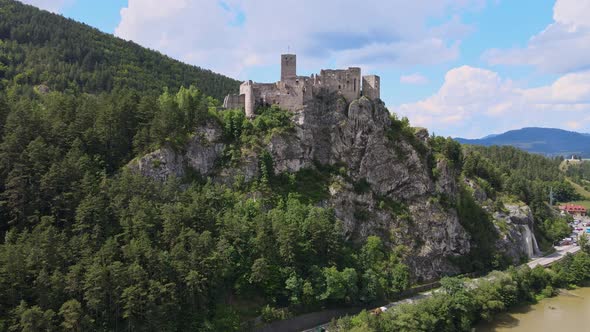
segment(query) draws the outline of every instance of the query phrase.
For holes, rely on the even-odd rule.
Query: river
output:
[[[517,332],[549,331],[566,332],[590,332],[590,287],[586,287],[570,291],[553,298],[545,299],[536,304],[527,306],[519,307],[506,313],[499,314],[493,322],[480,324],[475,328],[476,332],[504,331]]]

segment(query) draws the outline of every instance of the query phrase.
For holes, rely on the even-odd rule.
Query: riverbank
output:
[[[558,296],[551,298],[544,299],[536,304],[516,307],[508,312],[499,314],[495,317],[493,322],[486,322],[478,324],[475,329],[475,332],[500,332],[505,331],[516,332],[551,331],[590,331],[590,323],[587,316],[590,312],[590,287],[584,287],[582,288],[561,292]]]
[[[557,295],[557,289],[581,285],[590,278],[590,255],[581,251],[579,254],[566,256],[562,261],[553,265],[548,270],[539,265],[533,269],[527,266],[512,268],[504,272],[493,272],[488,277],[480,279],[476,282],[452,278],[441,279],[441,291],[437,291],[430,297],[413,304],[400,305],[379,315],[364,312],[354,317],[346,317],[332,323],[327,330],[334,331],[348,331],[352,330],[379,331],[470,331],[473,325],[481,321],[491,321],[499,314],[524,303],[534,303],[542,298]]]
[[[342,311],[336,311],[332,310],[323,312],[315,313],[314,319],[303,320],[296,318],[286,322],[277,322],[270,324],[263,329],[257,331],[268,331],[279,330],[285,326],[290,326],[289,331],[298,331],[309,332],[318,331],[329,327],[329,320],[336,319],[343,317],[348,312]],[[556,263],[563,259],[568,254],[574,254],[580,250],[579,246],[570,245],[568,246],[559,246],[555,247],[555,251],[546,256],[536,258],[525,264],[532,268],[539,266],[546,267]],[[430,289],[428,291],[417,294],[383,306],[388,310],[403,304],[411,304],[423,299],[431,297],[433,293]],[[324,324],[318,325],[317,322],[319,317],[324,320]],[[275,327],[281,327],[276,330]],[[357,311],[360,312],[362,308]]]

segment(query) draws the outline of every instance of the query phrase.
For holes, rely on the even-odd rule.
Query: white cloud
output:
[[[466,137],[481,137],[492,132],[499,132],[529,126],[554,127],[562,127],[590,132],[590,71],[564,75],[550,85],[533,88],[520,87],[510,80],[501,78],[497,73],[486,69],[463,66],[451,70],[446,74],[444,82],[439,91],[432,96],[414,103],[403,104],[393,109],[396,112],[409,117],[413,125],[426,127],[438,134]]]
[[[428,78],[418,73],[413,73],[415,74],[404,75],[400,77],[400,81],[401,83],[410,84],[425,84],[429,82]]]
[[[564,73],[590,69],[590,0],[557,0],[554,6],[553,13],[554,22],[529,40],[528,45],[524,48],[517,48],[506,50],[492,49],[484,53],[483,57],[489,64],[524,65],[531,65],[543,72],[558,73]]]
[[[35,6],[41,9],[56,13],[60,13],[62,9],[63,9],[67,6],[71,5],[75,0],[18,0],[23,3]]]
[[[180,0],[128,0],[128,6],[121,11],[121,22],[114,32],[117,36],[135,41],[145,46],[159,50],[176,58],[234,76],[243,76],[245,70],[257,66],[275,65],[278,61],[278,54],[286,51],[288,47],[299,55],[298,61],[302,72],[307,68],[315,70],[324,65],[361,65],[365,67],[389,65],[399,66],[438,63],[456,59],[459,54],[459,40],[471,30],[456,15],[445,21],[449,14],[480,7],[484,0],[427,0],[418,2],[371,0],[361,2],[354,0],[287,0],[283,1],[269,0],[246,1],[242,0],[204,0],[200,1]],[[431,17],[442,21],[439,27],[428,27],[428,21]]]

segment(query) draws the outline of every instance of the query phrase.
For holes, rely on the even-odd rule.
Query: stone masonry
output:
[[[277,105],[281,108],[296,112],[302,109],[321,90],[325,90],[338,93],[349,103],[363,95],[371,99],[380,99],[380,77],[375,75],[361,76],[361,69],[357,67],[351,67],[347,69],[323,69],[318,75],[304,76],[296,76],[296,54],[282,54],[281,59],[281,80],[274,83],[257,83],[250,80],[241,84],[239,94],[227,95],[222,106],[227,109],[243,108],[247,117],[254,117],[256,108],[264,106]]]

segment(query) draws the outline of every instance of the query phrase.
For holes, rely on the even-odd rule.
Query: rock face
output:
[[[470,249],[470,237],[460,224],[455,210],[445,208],[433,198],[442,195],[454,198],[457,192],[456,173],[444,162],[436,165],[439,175],[435,183],[426,156],[418,153],[414,144],[424,144],[428,138],[427,130],[420,130],[413,141],[396,132],[392,132],[390,115],[383,103],[362,97],[349,104],[338,94],[326,92],[320,95],[294,115],[295,130],[285,133],[281,133],[271,137],[264,148],[270,153],[273,159],[275,173],[294,172],[320,164],[340,167],[342,175],[331,177],[330,196],[322,205],[333,208],[337,217],[343,222],[347,236],[354,241],[361,241],[370,235],[379,235],[390,246],[404,245],[409,249],[407,261],[415,280],[430,280],[444,275],[459,273],[458,268],[450,262],[449,257],[466,255]],[[256,153],[242,154],[240,165],[230,168],[216,167],[216,162],[222,157],[225,146],[221,139],[221,126],[211,123],[197,129],[197,133],[181,153],[165,147],[130,163],[129,167],[142,174],[162,181],[171,176],[183,176],[189,167],[214,180],[231,184],[234,177],[241,173],[247,181],[255,178],[258,173],[258,157]],[[355,189],[355,183],[365,183],[365,190]]]
[[[211,121],[198,128],[195,135],[191,138],[185,148],[185,152],[177,151],[169,146],[165,146],[136,160],[132,161],[129,166],[132,170],[136,171],[144,176],[163,181],[172,176],[181,177],[187,173],[188,167],[196,171],[203,176],[211,175],[215,168],[216,162],[222,154],[226,144],[221,142],[223,132],[220,126]]]
[[[525,205],[511,204],[505,206],[505,211],[493,213],[496,229],[500,235],[500,239],[496,245],[497,249],[509,257],[514,263],[518,263],[525,259],[541,254],[534,235],[534,229],[535,225],[533,216],[529,207]]]

